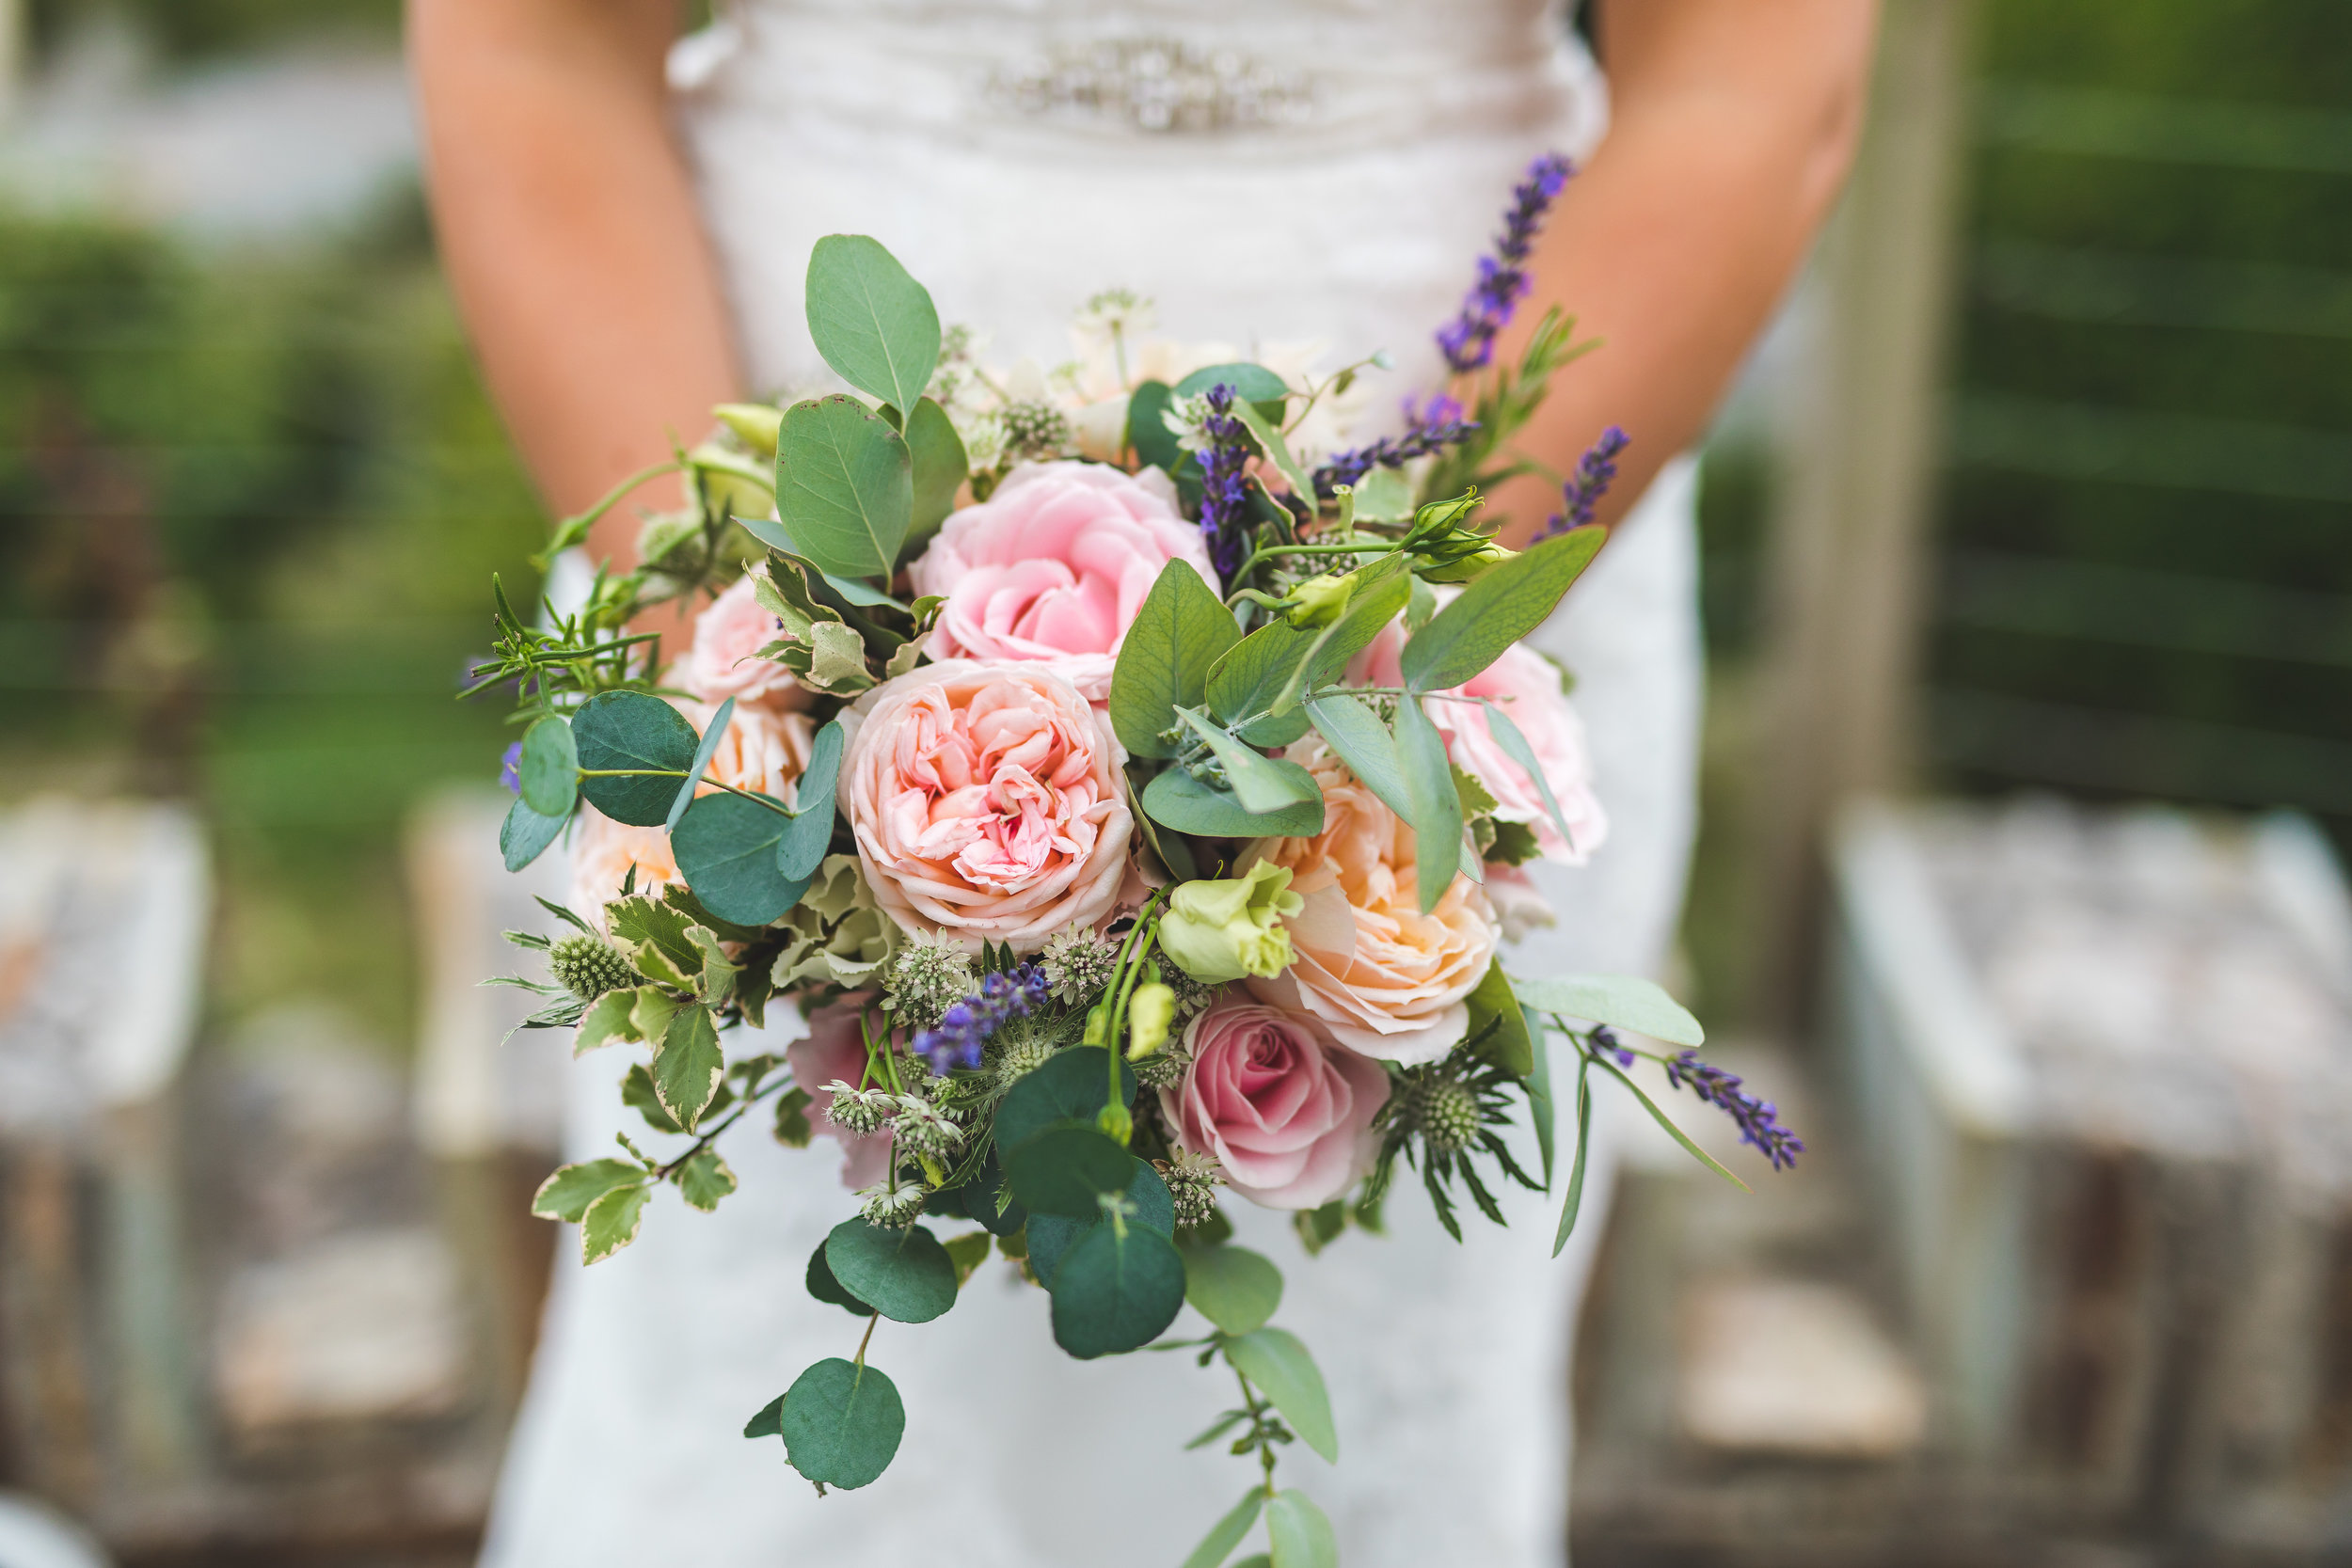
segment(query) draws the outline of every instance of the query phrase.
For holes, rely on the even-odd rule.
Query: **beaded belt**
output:
[[[995,106],[1029,117],[1120,121],[1152,133],[1192,133],[1305,123],[1314,117],[1314,83],[1304,72],[1274,70],[1230,47],[1207,48],[1174,39],[1146,36],[1064,44],[1026,62],[996,67],[987,80],[987,96]]]

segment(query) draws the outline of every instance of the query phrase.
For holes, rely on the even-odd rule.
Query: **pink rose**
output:
[[[795,1084],[811,1097],[808,1114],[817,1132],[834,1138],[845,1151],[840,1179],[852,1191],[874,1185],[887,1174],[890,1139],[885,1132],[855,1137],[833,1122],[828,1114],[834,1096],[822,1086],[834,1081],[859,1085],[867,1061],[859,1019],[867,996],[855,993],[807,1012],[808,1036],[787,1044],[785,1053]]]
[[[1531,648],[1517,644],[1453,694],[1489,699],[1518,727],[1534,752],[1571,833],[1565,840],[1551,820],[1537,785],[1495,740],[1485,707],[1473,704],[1441,701],[1427,703],[1426,711],[1444,737],[1453,762],[1478,781],[1498,802],[1497,817],[1531,827],[1546,859],[1581,865],[1607,837],[1607,819],[1592,787],[1592,768],[1581,722],[1562,691],[1560,671]],[[1360,685],[1394,687],[1402,684],[1399,664],[1403,638],[1393,622],[1380,633],[1353,667],[1350,679]]]
[[[1315,1209],[1338,1196],[1370,1169],[1376,1149],[1370,1124],[1390,1093],[1387,1073],[1376,1064],[1341,1046],[1314,1020],[1247,1000],[1227,1000],[1196,1017],[1184,1030],[1184,1046],[1191,1059],[1179,1085],[1159,1091],[1163,1112],[1185,1149],[1216,1158],[1234,1190],[1264,1207],[1295,1210]]]
[[[718,596],[695,620],[691,648],[671,672],[676,684],[713,706],[731,696],[742,703],[774,703],[797,689],[797,683],[784,666],[757,657],[757,651],[781,636],[779,621],[757,603],[753,580],[747,575]]]
[[[936,931],[975,951],[987,940],[1033,953],[1059,929],[1096,924],[1110,912],[1125,879],[1133,823],[1120,786],[1125,755],[1107,723],[1068,680],[1041,663],[951,661],[923,667],[865,694],[844,716],[850,731],[837,798],[853,832],[867,881],[882,910],[907,929]]]
[[[1180,516],[1172,484],[1153,469],[1137,478],[1103,465],[1067,461],[1018,467],[999,484],[988,501],[955,512],[910,571],[914,593],[946,599],[927,646],[931,658],[1048,660],[1090,701],[1104,701],[1125,628],[1168,561],[1189,562],[1214,589],[1217,578],[1198,530]]]
[[[1291,757],[1308,767],[1324,789],[1326,828],[1314,837],[1263,838],[1251,846],[1242,864],[1266,860],[1294,870],[1291,890],[1302,895],[1305,909],[1288,923],[1295,960],[1279,976],[1246,982],[1260,999],[1315,1017],[1340,1043],[1357,1052],[1410,1066],[1435,1062],[1463,1037],[1469,1025],[1468,995],[1484,979],[1499,940],[1498,923],[1482,889],[1458,873],[1431,912],[1419,909],[1415,838],[1410,829],[1311,737],[1292,747]]]

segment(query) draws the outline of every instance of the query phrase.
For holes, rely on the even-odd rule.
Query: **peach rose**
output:
[[[1216,575],[1199,531],[1180,516],[1173,485],[1154,469],[1136,478],[1109,467],[1073,461],[1025,465],[1009,473],[987,501],[954,513],[910,571],[914,593],[946,599],[926,646],[932,658],[1048,660],[1090,701],[1105,701],[1122,634],[1168,562],[1184,560],[1214,588]]]
[[[1033,953],[1059,929],[1094,925],[1110,912],[1125,878],[1133,824],[1120,784],[1125,755],[1107,723],[1066,678],[1041,663],[951,660],[917,669],[862,696],[844,717],[850,731],[837,797],[851,827],[866,879],[883,911],[908,930],[938,932],[975,951],[987,940]]]
[[[615,821],[582,800],[572,846],[572,908],[594,920],[607,902],[618,896],[628,870],[637,868],[636,891],[657,895],[666,886],[682,882],[663,827],[631,827]],[[715,793],[719,784],[790,799],[786,792],[805,768],[812,744],[812,723],[803,713],[780,714],[739,705],[696,795]],[[700,734],[715,717],[716,707],[691,702],[675,704]]]
[[[1194,1018],[1184,1032],[1189,1061],[1180,1083],[1159,1092],[1163,1111],[1183,1148],[1216,1159],[1233,1189],[1263,1207],[1295,1210],[1314,1209],[1337,1197],[1370,1169],[1376,1150],[1370,1124],[1391,1091],[1387,1074],[1377,1064],[1341,1046],[1313,1019],[1246,1000],[1226,1000]]]
[[[1293,869],[1292,890],[1303,895],[1306,909],[1289,924],[1295,960],[1280,976],[1246,982],[1260,999],[1316,1016],[1340,1043],[1358,1052],[1411,1066],[1436,1061],[1463,1037],[1468,1028],[1467,996],[1484,977],[1500,938],[1496,919],[1481,889],[1458,874],[1431,913],[1418,910],[1414,834],[1408,827],[1311,737],[1291,748],[1291,758],[1308,767],[1324,788],[1326,830],[1312,838],[1268,838],[1254,842],[1242,863],[1267,860]]]
[[[807,1112],[816,1132],[837,1140],[845,1153],[840,1174],[844,1185],[853,1190],[874,1185],[887,1174],[890,1137],[883,1133],[856,1136],[834,1124],[827,1115],[834,1098],[822,1085],[837,1081],[855,1086],[861,1082],[867,1059],[858,1018],[868,996],[855,993],[806,1013],[809,1034],[786,1045],[785,1053],[795,1085],[806,1091],[812,1100]]]
[[[1537,785],[1495,740],[1485,707],[1470,703],[1433,701],[1424,708],[1444,737],[1452,762],[1477,780],[1498,802],[1497,817],[1531,827],[1546,859],[1571,864],[1583,864],[1607,837],[1607,820],[1592,787],[1592,767],[1581,723],[1562,689],[1560,672],[1538,653],[1517,644],[1453,694],[1489,699],[1519,728],[1536,756],[1571,833],[1565,840],[1552,821]],[[1398,626],[1391,622],[1354,663],[1350,679],[1360,685],[1393,688],[1402,684],[1399,663],[1403,641]]]
[[[671,671],[674,682],[705,702],[715,705],[732,695],[741,704],[774,704],[797,689],[797,683],[784,666],[757,657],[757,651],[777,639],[781,631],[780,622],[757,603],[753,579],[747,575],[723,593],[696,617],[691,649]]]

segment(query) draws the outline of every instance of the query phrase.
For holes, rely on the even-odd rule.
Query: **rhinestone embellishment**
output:
[[[1142,37],[1064,45],[1024,68],[995,70],[988,81],[989,97],[997,104],[1026,116],[1120,120],[1151,133],[1194,133],[1303,123],[1313,116],[1312,83],[1304,73],[1274,71],[1233,49],[1202,47],[1168,38]]]

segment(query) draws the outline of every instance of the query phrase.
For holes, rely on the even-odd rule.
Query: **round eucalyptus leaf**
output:
[[[1025,1229],[1030,1268],[1040,1281],[1050,1287],[1058,1265],[1072,1244],[1089,1228],[1105,1223],[1098,1212],[1094,1216],[1083,1219],[1042,1213],[1029,1215]],[[1135,1159],[1133,1176],[1123,1194],[1129,1206],[1126,1223],[1154,1230],[1163,1235],[1173,1235],[1173,1202],[1163,1179],[1147,1162]]]
[[[1290,390],[1280,376],[1263,367],[1249,362],[1232,362],[1205,368],[1183,378],[1172,390],[1180,398],[1205,393],[1219,383],[1229,386],[1239,399],[1255,404],[1272,403],[1278,404],[1290,395]]]
[[[1100,1221],[1073,1243],[1055,1272],[1051,1288],[1053,1326],[1057,1342],[1074,1358],[1087,1359],[1136,1350],[1156,1338],[1173,1321],[1184,1300],[1184,1267],[1176,1247],[1168,1238],[1133,1222],[1120,1227]]]
[[[570,726],[562,717],[548,716],[534,721],[525,733],[518,769],[520,798],[535,814],[560,818],[570,811],[579,784],[576,750]]]
[[[965,1214],[997,1236],[1007,1236],[1021,1230],[1028,1216],[1017,1196],[1000,1212],[997,1199],[1005,1185],[1005,1180],[995,1150],[992,1148],[980,1168],[968,1184],[960,1190]]]
[[[924,1323],[946,1313],[956,1302],[958,1280],[952,1259],[930,1230],[918,1225],[901,1229],[878,1227],[862,1218],[850,1219],[834,1228],[823,1246],[824,1259],[837,1284],[883,1316],[903,1323]]]
[[[1034,1212],[1083,1217],[1099,1213],[1101,1197],[1120,1193],[1131,1179],[1134,1155],[1091,1124],[1071,1121],[1051,1125],[1004,1150],[1005,1173],[1019,1199]]]
[[[826,1258],[826,1244],[821,1242],[812,1254],[805,1274],[805,1284],[810,1295],[818,1301],[839,1306],[857,1317],[872,1316],[874,1308],[844,1289],[833,1274]]]
[[[1058,1052],[1041,1066],[1022,1077],[1007,1094],[997,1109],[993,1126],[996,1148],[1009,1150],[1051,1124],[1068,1119],[1091,1123],[1105,1103],[1108,1068],[1104,1051],[1099,1047],[1082,1047]],[[1136,1085],[1133,1070],[1122,1061],[1120,1065],[1122,1103],[1132,1105]]]
[[[904,1432],[904,1406],[893,1382],[877,1369],[835,1357],[823,1360],[805,1370],[787,1392],[777,1424],[792,1466],[809,1481],[848,1490],[866,1486],[881,1476],[893,1459]]]
[[[569,818],[568,815],[547,816],[533,811],[524,800],[517,799],[512,803],[501,828],[500,844],[506,869],[512,872],[519,871],[533,862],[561,833]]]
[[[618,821],[634,826],[663,826],[686,772],[692,763],[699,737],[691,723],[665,701],[639,691],[609,691],[589,699],[572,718],[572,731],[579,767],[583,770],[652,769],[653,775],[582,779],[581,791],[598,809]]]
[[[787,879],[777,864],[777,847],[792,819],[756,801],[726,793],[696,798],[671,833],[671,851],[691,890],[707,911],[721,919],[749,927],[765,926],[795,907],[809,885],[807,879]]]

